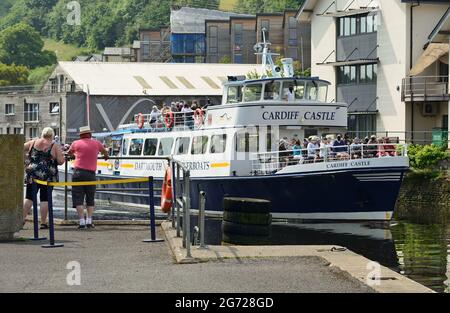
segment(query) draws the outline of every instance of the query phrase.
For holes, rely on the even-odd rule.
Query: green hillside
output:
[[[76,46],[71,44],[67,44],[53,40],[54,39],[44,38],[44,49],[46,50],[55,52],[57,57],[58,61],[71,61],[73,57],[80,55],[84,55],[90,53],[89,49],[76,47]]]
[[[0,31],[19,22],[24,22],[35,28],[43,37],[52,39],[57,42],[61,42],[79,47],[85,47],[95,50],[101,50],[107,46],[119,46],[128,45],[138,37],[139,28],[156,28],[168,26],[170,22],[170,11],[171,5],[176,4],[182,6],[201,7],[211,9],[231,10],[246,13],[271,12],[280,12],[287,8],[297,8],[301,0],[168,0],[79,0],[81,22],[78,26],[70,22],[76,19],[69,19],[77,13],[72,9],[67,8],[68,0],[0,0],[0,23]],[[68,58],[67,54],[63,53],[63,58]]]
[[[235,5],[237,1],[238,0],[220,0],[219,9],[219,10],[226,11],[233,11],[235,9]]]

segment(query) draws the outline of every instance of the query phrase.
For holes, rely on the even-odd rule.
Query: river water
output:
[[[440,225],[422,225],[405,222],[399,222],[393,221],[389,227],[382,228],[377,226],[355,223],[317,223],[313,224],[297,223],[289,223],[285,221],[273,222],[271,229],[270,244],[275,245],[339,245],[349,249],[396,271],[440,293],[450,293],[450,226]],[[96,208],[95,219],[119,220],[148,219],[149,214],[145,208],[131,208],[116,207],[106,203],[102,203]],[[212,245],[221,245],[221,220],[216,218],[208,218],[206,222],[205,235],[206,243]],[[55,218],[64,218],[61,198],[55,200]],[[70,207],[68,214],[69,219],[76,219],[76,211]],[[197,225],[197,216],[192,216],[191,228]],[[164,215],[157,214],[157,218],[164,219]]]

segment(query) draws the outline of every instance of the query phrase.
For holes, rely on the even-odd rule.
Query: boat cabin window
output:
[[[227,103],[237,103],[242,101],[242,86],[229,86],[227,92]]]
[[[280,82],[268,82],[270,83],[266,83],[264,89],[264,100],[280,100],[280,90],[281,86]]]
[[[307,100],[311,100],[324,102],[326,101],[328,86],[325,84],[319,82],[313,81],[307,81],[306,84],[306,95],[305,99]]]
[[[173,138],[162,138],[160,141],[158,152],[158,155],[161,156],[166,156],[171,154],[172,147],[173,143]]]
[[[147,156],[154,156],[156,153],[158,140],[156,139],[147,139],[145,140],[144,151],[144,155]]]
[[[220,153],[224,153],[226,149],[226,138],[227,138],[226,134],[221,134],[223,135],[215,135],[211,136],[211,142],[210,153],[215,154]]]
[[[141,155],[143,146],[143,139],[132,139],[131,142],[129,151],[129,155],[134,156]]]
[[[113,139],[112,144],[112,155],[115,156],[119,156],[120,154],[121,142],[123,141],[120,139]]]
[[[305,89],[305,85],[304,81],[297,81],[293,80],[295,81],[284,81],[283,83],[282,96],[283,100],[288,101],[302,100],[304,99]]]
[[[208,136],[197,136],[193,138],[191,150],[191,154],[196,155],[201,154],[205,154],[207,151],[208,140]]]
[[[244,87],[244,102],[256,101],[260,101],[261,100],[262,90],[262,84],[249,84]]]
[[[259,141],[258,132],[255,130],[254,132],[245,130],[236,133],[236,152],[246,152],[257,153],[259,149]]]
[[[180,137],[176,139],[175,148],[175,154],[178,155],[183,155],[188,153],[189,149],[190,137]]]
[[[128,154],[128,149],[129,139],[123,139],[122,151],[122,155],[125,156]]]

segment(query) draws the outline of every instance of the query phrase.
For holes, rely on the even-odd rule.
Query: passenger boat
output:
[[[97,135],[98,139],[108,138],[111,142],[111,151],[113,156],[135,157],[135,160],[99,162],[98,173],[100,178],[154,176],[157,185],[161,186],[167,161],[139,159],[148,156],[173,156],[191,170],[191,208],[198,208],[199,190],[206,193],[206,213],[221,213],[223,196],[266,199],[272,201],[272,214],[274,218],[289,218],[305,220],[330,220],[387,221],[391,219],[404,174],[408,169],[409,163],[405,146],[397,145],[392,156],[378,157],[366,152],[374,147],[359,145],[360,154],[354,154],[351,147],[345,147],[347,152],[339,156],[326,146],[323,159],[311,160],[302,157],[292,158],[293,151],[279,151],[279,142],[284,138],[297,138],[301,140],[313,135],[320,136],[345,133],[347,125],[347,107],[345,103],[327,102],[329,82],[313,77],[294,77],[292,59],[283,59],[283,68],[275,66],[269,51],[269,43],[261,43],[264,75],[258,79],[246,79],[242,77],[229,77],[223,88],[223,99],[221,105],[209,106],[192,114],[167,112],[164,116],[164,122],[151,123],[150,114],[140,114],[136,116],[137,123],[123,125],[115,132]],[[119,202],[144,204],[148,200],[138,193],[131,194],[124,192],[97,193],[101,197]]]

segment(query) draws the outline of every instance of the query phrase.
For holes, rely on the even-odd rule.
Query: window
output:
[[[22,129],[20,128],[16,128],[15,126],[14,130],[14,134],[16,134],[17,135],[22,133]],[[37,137],[38,136],[35,136],[31,138]],[[36,135],[37,133],[37,128],[36,130]]]
[[[5,115],[15,115],[15,105],[13,104],[5,104]]]
[[[317,101],[326,102],[327,90],[328,89],[327,85],[313,81],[308,81],[306,84],[306,97],[304,97],[308,100],[312,100]]]
[[[51,93],[56,93],[57,91],[57,79],[55,78],[50,80],[51,84]]]
[[[173,138],[162,138],[160,141],[158,153],[159,156],[163,156],[170,155],[172,150],[173,142]]]
[[[288,93],[290,93],[290,88],[294,94],[296,100],[299,100],[304,99],[305,88],[305,84],[304,81],[286,81],[284,82],[283,83],[283,92],[282,96],[283,100],[288,100]]]
[[[176,139],[175,148],[175,154],[178,155],[183,155],[188,153],[189,149],[190,138],[188,137],[181,137]]]
[[[367,65],[362,65],[360,66],[359,75],[359,83],[364,84],[375,83],[377,78],[377,65],[375,64],[371,64]]]
[[[209,53],[212,54],[217,54],[218,52],[218,27],[216,26],[210,26],[209,29]]]
[[[122,151],[122,155],[125,155],[123,156],[127,155],[128,149],[129,139],[125,139],[123,140]]]
[[[242,45],[243,41],[242,34],[242,24],[235,24],[234,27],[234,39],[235,51],[237,45],[239,48],[239,50],[241,50],[240,47]]]
[[[60,109],[59,106],[59,102],[51,102],[49,105],[49,110],[50,114],[55,114],[59,113]]]
[[[257,101],[261,100],[262,88],[262,84],[249,84],[251,85],[246,85],[244,88],[244,102],[253,101]]]
[[[338,37],[357,35],[355,34],[362,34],[376,32],[377,30],[377,22],[378,18],[376,14],[366,14],[364,15],[358,15],[347,17],[343,17],[338,19]]]
[[[60,136],[58,137],[62,136],[60,134],[60,129],[56,127],[54,127],[53,129],[54,131],[54,135],[56,136]]]
[[[239,131],[236,135],[236,152],[244,152],[257,153],[259,149],[259,140],[258,133],[255,128],[254,132],[243,131]]]
[[[263,30],[265,30],[265,37],[266,41],[269,41],[270,23],[270,21],[268,20],[261,20],[261,38],[265,38],[263,36]]]
[[[349,84],[356,84],[357,82],[356,66],[341,66],[337,68],[337,83],[338,85]]]
[[[131,142],[129,150],[129,155],[134,156],[141,155],[143,146],[143,139],[132,139]]]
[[[191,154],[196,155],[200,154],[204,154],[207,152],[208,136],[198,136],[193,138],[191,150]]]
[[[145,140],[144,149],[144,155],[147,156],[154,156],[156,153],[158,140],[156,139],[147,139]]]
[[[242,98],[242,86],[230,86],[229,88],[228,86],[227,99],[227,103],[234,103],[241,102]]]
[[[226,149],[226,134],[222,134],[224,135],[213,135],[211,138],[211,144],[210,153],[215,154],[220,153],[224,153]]]
[[[348,128],[349,132],[351,132],[353,137],[363,138],[372,134],[376,132],[376,114],[349,114],[348,119]]]
[[[30,139],[37,138],[38,136],[38,129],[36,128],[29,128],[29,137]]]
[[[24,118],[25,122],[38,122],[39,120],[39,104],[37,103],[25,103]]]
[[[280,82],[269,82],[271,83],[266,83],[264,89],[264,100],[280,100]]]

